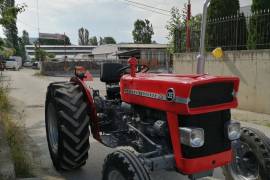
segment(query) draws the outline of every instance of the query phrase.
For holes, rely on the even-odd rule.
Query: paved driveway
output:
[[[36,147],[37,158],[39,158],[44,175],[59,176],[65,179],[73,180],[88,180],[90,179],[97,180],[101,179],[101,173],[103,161],[107,154],[113,151],[113,149],[107,148],[101,145],[91,138],[90,137],[91,146],[89,154],[90,154],[89,159],[86,165],[80,170],[74,172],[68,173],[64,173],[60,175],[56,172],[55,172],[50,159],[47,144],[45,132],[44,113],[44,108],[46,88],[50,82],[59,81],[63,81],[68,80],[68,78],[60,77],[53,77],[33,76],[36,71],[29,69],[23,69],[20,71],[6,71],[4,75],[8,75],[11,79],[10,86],[11,89],[10,94],[13,99],[14,99],[14,103],[18,111],[19,111],[23,114],[25,125],[27,129],[28,133]],[[159,172],[153,174],[153,179],[158,180],[187,180],[186,177],[174,172]],[[105,85],[95,78],[93,85],[96,89],[105,89]],[[224,179],[220,169],[215,170],[215,177],[218,179]]]

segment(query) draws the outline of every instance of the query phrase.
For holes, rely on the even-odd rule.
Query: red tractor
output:
[[[53,163],[56,169],[69,171],[79,168],[85,164],[88,157],[90,129],[94,138],[105,146],[113,148],[118,147],[123,147],[108,155],[103,166],[103,180],[150,180],[149,172],[161,170],[173,170],[186,175],[191,179],[196,179],[212,175],[215,168],[222,167],[226,178],[232,180],[252,180],[257,179],[270,180],[270,141],[262,133],[250,128],[241,128],[238,122],[231,120],[230,108],[237,108],[237,96],[239,85],[239,79],[235,77],[213,76],[202,73],[194,75],[161,74],[147,73],[148,67],[144,65],[137,65],[136,58],[130,58],[128,66],[115,63],[106,63],[101,66],[100,80],[106,84],[106,96],[102,97],[98,91],[85,85],[89,75],[83,68],[76,68],[74,77],[68,82],[61,82],[51,83],[48,88],[46,100],[46,130],[49,149]],[[198,68],[203,67],[204,61],[200,61]],[[200,55],[199,59],[203,59]]]

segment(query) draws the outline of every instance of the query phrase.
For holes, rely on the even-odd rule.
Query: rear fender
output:
[[[97,116],[96,109],[93,98],[90,92],[90,89],[86,86],[85,82],[78,77],[74,76],[76,77],[72,77],[70,81],[73,82],[74,82],[80,86],[86,98],[88,105],[88,106],[90,110],[89,112],[90,116],[90,121],[91,131],[93,135],[93,137],[97,140],[101,142],[100,133],[99,135],[100,130],[98,124],[98,120]]]

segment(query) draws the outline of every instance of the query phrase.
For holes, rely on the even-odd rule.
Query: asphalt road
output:
[[[22,113],[23,120],[28,133],[36,147],[37,157],[41,163],[41,167],[44,173],[43,175],[50,176],[59,176],[64,179],[73,180],[88,180],[90,179],[97,180],[101,179],[101,173],[103,161],[107,154],[115,150],[114,149],[106,148],[91,138],[90,139],[91,146],[87,163],[82,169],[74,172],[58,174],[54,169],[51,162],[48,151],[45,131],[44,114],[44,108],[46,89],[50,82],[68,80],[68,78],[60,77],[53,77],[33,76],[36,71],[29,69],[23,69],[19,71],[6,71],[5,75],[9,76],[11,80],[9,84],[11,90],[10,94],[18,111]],[[175,172],[169,172],[163,171],[161,172],[153,173],[151,177],[155,180],[187,180],[188,178]],[[105,85],[96,78],[92,85],[96,89],[105,89]],[[216,169],[214,175],[214,177],[218,179],[225,179],[222,174],[221,169]]]

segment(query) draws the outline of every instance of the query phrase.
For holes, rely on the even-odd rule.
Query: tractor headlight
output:
[[[190,128],[182,127],[184,128],[179,128],[180,130],[181,143],[191,147],[202,147],[204,144],[204,130],[201,128]]]
[[[229,139],[233,141],[234,140],[236,140],[240,138],[241,132],[241,127],[239,122],[234,121],[230,121],[227,125],[227,134]]]

